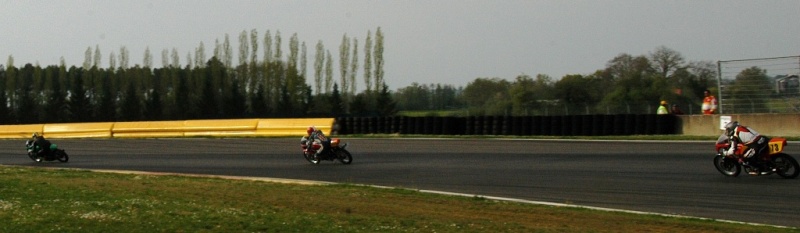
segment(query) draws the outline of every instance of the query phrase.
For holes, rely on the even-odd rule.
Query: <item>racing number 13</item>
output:
[[[776,153],[781,151],[781,144],[779,143],[771,143],[769,144],[770,148],[770,153]]]

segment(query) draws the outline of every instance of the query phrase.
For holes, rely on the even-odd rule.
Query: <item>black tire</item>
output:
[[[41,158],[36,158],[38,157],[34,154],[36,153],[30,153],[29,151],[28,155],[30,159],[36,162],[41,162]]]
[[[791,179],[797,178],[800,173],[800,166],[796,160],[792,157],[787,154],[782,153],[775,155],[772,159],[772,163],[776,169],[776,173],[782,177],[786,178]]]
[[[336,149],[337,159],[343,164],[351,164],[352,162],[352,156],[347,150],[343,149],[338,149],[337,151]]]
[[[63,150],[57,150],[54,152],[57,159],[58,160],[61,162],[68,162],[69,158],[68,154]]]
[[[741,167],[737,162],[732,159],[730,159],[720,155],[714,157],[714,164],[717,170],[721,173],[726,176],[733,177],[735,177],[739,175],[741,171]]]
[[[319,159],[315,159],[313,154],[311,154],[303,152],[303,155],[305,159],[309,162],[313,164],[319,164],[320,162],[320,160]]]

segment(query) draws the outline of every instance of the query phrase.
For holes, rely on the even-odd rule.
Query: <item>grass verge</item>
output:
[[[278,183],[259,181],[165,175],[121,174],[65,169],[53,169],[0,166],[0,232],[797,232],[790,229],[719,222],[715,221],[599,211],[579,208],[556,207],[490,200],[484,198],[441,195],[402,189],[387,189],[345,184],[325,185],[307,185]]]

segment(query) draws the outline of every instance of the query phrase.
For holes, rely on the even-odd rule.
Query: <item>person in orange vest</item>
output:
[[[717,109],[717,103],[718,105],[717,99],[713,96],[709,90],[705,90],[704,93],[705,97],[703,100],[702,106],[702,110],[703,114],[708,115],[715,114]]]

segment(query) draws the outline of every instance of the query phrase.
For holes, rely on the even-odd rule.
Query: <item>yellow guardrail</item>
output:
[[[0,138],[29,138],[33,132],[37,132],[48,138],[101,138],[105,137],[124,138],[188,137],[200,136],[223,137],[270,136],[302,136],[306,134],[306,127],[315,126],[319,129],[329,134],[335,120],[331,118],[304,118],[294,119],[286,118],[284,119],[242,119],[208,120],[162,121],[124,122],[86,123],[31,124],[27,125],[0,125]]]
[[[102,137],[111,137],[111,129],[115,123],[112,122],[108,122],[104,123],[70,123],[48,124],[44,124],[42,134],[50,138],[79,138]]]
[[[184,137],[184,121],[149,121],[147,122],[117,122],[111,130],[113,137],[121,138],[152,137]]]
[[[34,132],[40,133],[41,135],[44,125],[45,124],[29,124],[27,125],[0,125],[0,138],[30,138]]]
[[[334,122],[334,118],[311,118],[309,119],[263,119],[259,120],[256,135],[261,136],[301,136],[306,135],[306,129],[310,126],[314,126],[325,133],[327,135],[329,135]]]

